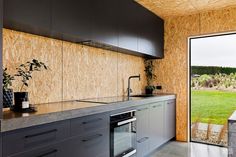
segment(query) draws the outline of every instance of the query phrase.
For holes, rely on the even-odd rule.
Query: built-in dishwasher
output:
[[[136,119],[135,114],[136,110],[132,110],[130,111],[124,112],[117,114],[111,116],[110,119],[110,149],[110,157],[135,157],[136,155]]]

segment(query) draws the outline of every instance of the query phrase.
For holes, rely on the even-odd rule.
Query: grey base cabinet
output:
[[[98,114],[77,118],[51,123],[2,133],[0,137],[3,141],[2,145],[3,151],[3,157],[76,157],[110,157],[110,113]],[[136,111],[137,124],[136,129],[137,153],[131,157],[148,157],[150,153],[174,137],[175,137],[175,100],[169,100],[167,101],[161,101],[150,104],[142,105],[134,109]],[[124,110],[129,110],[128,108]]]
[[[173,138],[174,136],[175,138],[176,130],[176,117],[175,119],[176,115],[176,111],[175,100],[168,100],[170,101],[166,101],[164,107],[164,116],[165,114],[164,121],[164,141],[166,142]]]
[[[6,157],[71,157],[109,157],[110,153],[109,137],[109,114],[103,113],[104,114],[93,115],[80,118],[71,119],[58,122],[41,125],[28,128],[11,131],[3,133],[2,137],[3,139],[3,156]]]
[[[154,150],[155,149],[164,143],[164,112],[163,114],[164,108],[164,102],[157,102],[159,103],[152,104],[150,107],[150,150]]]
[[[4,133],[3,134],[3,156],[5,157],[16,154],[20,152],[30,151],[30,150],[47,145],[53,144],[66,139],[69,137],[69,130],[70,126],[69,121],[65,120],[60,122],[52,123],[47,124],[29,128],[12,131]]]
[[[145,105],[138,108],[136,113],[137,121],[137,157],[142,157],[146,156],[149,152],[149,130],[150,126],[149,121],[149,105]]]
[[[174,100],[162,101],[158,102],[147,105],[142,106],[138,108],[136,113],[137,121],[137,157],[146,157],[153,151],[162,145],[170,140],[174,137],[175,137],[175,129],[176,131],[175,124],[175,100],[173,99]]]
[[[30,151],[22,153],[21,153],[18,154],[10,157],[65,157],[69,155],[70,154],[69,147],[69,142],[67,141],[63,142],[61,142],[57,144],[47,146],[40,148],[34,149]]]
[[[79,157],[108,157],[110,156],[109,149],[109,128],[103,128],[105,129],[98,130],[90,133],[86,135],[81,137],[79,136],[72,139],[71,139],[69,144],[70,146],[70,157],[78,157],[79,154]]]

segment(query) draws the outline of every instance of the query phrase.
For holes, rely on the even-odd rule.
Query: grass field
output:
[[[224,124],[226,123],[228,118],[236,108],[236,92],[213,91],[202,90],[192,90],[191,95],[191,122],[195,122],[199,118],[199,122],[217,124]]]

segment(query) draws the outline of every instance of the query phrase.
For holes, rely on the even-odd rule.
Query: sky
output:
[[[228,35],[212,37],[201,38],[195,39],[191,39],[191,65],[194,66],[213,66],[232,67],[236,67],[236,34],[232,34],[234,35]]]

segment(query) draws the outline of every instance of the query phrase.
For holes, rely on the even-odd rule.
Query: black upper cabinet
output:
[[[163,51],[164,53],[164,24],[163,20],[158,17],[146,9],[144,9],[140,6],[139,10],[138,8],[137,11],[137,15],[141,18],[137,19],[137,23],[139,32],[138,45],[138,52],[157,57],[158,58],[163,58],[164,56]]]
[[[118,26],[117,28],[118,23],[117,19],[118,15],[118,8],[116,7],[119,1],[115,0],[93,0],[93,2],[91,4],[91,10],[93,11],[93,15],[91,17],[91,25],[92,29],[91,34],[91,40],[98,43],[103,43],[107,45],[114,46],[118,46]]]
[[[91,1],[93,0],[52,0],[52,27],[53,35],[60,39],[76,42],[87,41],[85,40],[90,40],[91,36],[91,17],[92,13],[90,9],[88,8],[91,8]]]
[[[51,0],[4,0],[4,27],[7,28],[30,33],[37,34],[45,36],[50,36],[51,22]]]
[[[132,0],[4,0],[4,27],[7,28],[55,38],[73,42],[87,44],[92,46],[104,48],[140,56],[155,58],[163,58],[164,36],[164,21],[134,1]]]
[[[136,15],[137,3],[131,0],[119,0],[119,4],[115,7],[117,7],[119,11],[119,15],[117,19],[118,23],[118,29],[119,35],[118,34],[119,45],[118,43],[119,48],[125,49],[137,52],[138,48],[138,32],[137,28],[136,21],[137,16]]]

